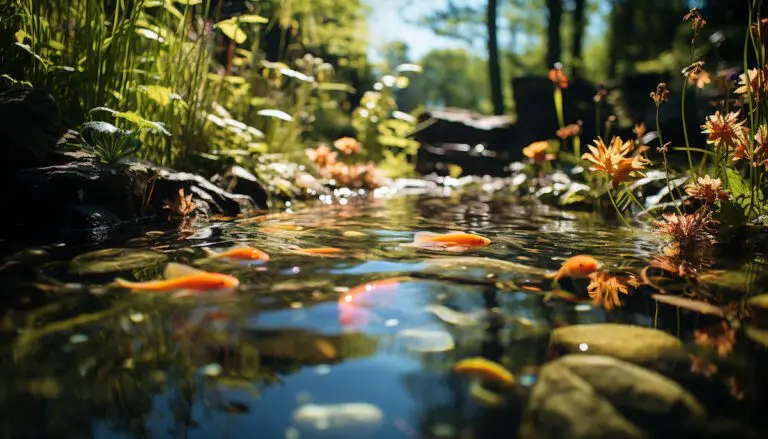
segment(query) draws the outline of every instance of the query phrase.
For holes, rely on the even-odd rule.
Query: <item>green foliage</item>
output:
[[[129,131],[120,129],[109,123],[100,121],[85,122],[80,128],[81,135],[88,148],[94,152],[101,162],[108,164],[114,164],[123,158],[134,154],[139,150],[141,143],[138,139],[135,131]]]

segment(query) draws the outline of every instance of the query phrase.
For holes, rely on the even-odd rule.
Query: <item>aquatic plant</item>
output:
[[[680,214],[668,213],[663,215],[663,220],[653,221],[654,232],[677,246],[680,254],[688,255],[693,254],[696,250],[700,250],[704,247],[714,245],[717,241],[715,234],[716,220],[712,219],[711,213],[702,210],[692,214]]]
[[[191,215],[197,207],[197,204],[192,201],[193,194],[189,194],[185,195],[183,188],[180,188],[177,193],[175,200],[163,200],[163,209],[169,210],[172,215],[185,219]]]
[[[623,284],[617,277],[602,271],[597,271],[589,275],[590,283],[587,288],[588,294],[595,304],[600,306],[609,311],[622,305],[619,298],[619,293],[626,295],[629,294],[627,285]]]

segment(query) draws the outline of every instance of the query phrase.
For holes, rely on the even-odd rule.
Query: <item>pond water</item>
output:
[[[639,288],[621,297],[622,307],[607,311],[591,301],[585,289],[589,281],[563,279],[556,291],[546,274],[557,270],[568,256],[593,254],[612,275],[637,275],[660,250],[660,241],[643,228],[633,231],[590,214],[566,212],[538,204],[517,205],[510,197],[480,193],[398,194],[316,204],[253,218],[220,221],[179,231],[140,230],[133,236],[81,244],[54,242],[29,247],[13,240],[3,242],[0,284],[5,302],[0,323],[0,438],[340,438],[518,438],[521,421],[535,413],[524,411],[542,366],[564,352],[550,341],[553,329],[607,322],[653,327],[683,341],[681,353],[670,360],[641,336],[629,342],[646,348],[644,365],[680,383],[714,417],[758,432],[766,430],[765,348],[744,334],[745,297],[764,293],[763,260],[757,254],[719,260],[709,269],[726,270],[695,286],[723,311],[699,312],[653,301],[650,289]],[[188,295],[133,293],[111,284],[115,277],[143,281],[161,278],[164,266],[173,261],[239,278],[237,292]],[[473,232],[489,238],[492,244],[458,253],[407,247],[417,231],[448,232]],[[480,356],[502,364],[514,374],[517,385],[511,389],[451,371],[457,360]],[[236,262],[209,258],[203,247],[221,251],[237,243],[249,244],[271,255],[268,263]],[[624,358],[634,355],[592,336],[585,336],[577,351],[597,350]],[[341,252],[315,256],[296,252],[297,248],[339,247]],[[667,283],[667,292],[688,287]],[[648,422],[666,422],[663,413]]]

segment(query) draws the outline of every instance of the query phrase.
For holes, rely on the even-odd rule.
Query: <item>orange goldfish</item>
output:
[[[231,289],[236,288],[239,284],[239,279],[229,275],[202,271],[182,264],[174,263],[169,263],[166,267],[164,274],[165,280],[159,280],[144,282],[132,282],[116,277],[115,282],[121,287],[136,291],[159,292],[167,292],[179,290],[205,291]]]
[[[330,247],[323,247],[319,248],[313,248],[297,249],[292,251],[293,253],[312,256],[326,256],[331,255],[342,252],[342,249],[338,248]]]
[[[596,259],[588,255],[577,255],[567,259],[556,273],[546,275],[547,278],[553,278],[554,282],[556,282],[561,278],[565,277],[576,278],[586,278],[598,269],[600,265]]]
[[[251,261],[259,261],[266,262],[270,260],[270,256],[266,253],[258,249],[248,246],[239,245],[222,252],[215,252],[207,248],[202,248],[210,258],[222,258]]]
[[[401,246],[434,249],[442,249],[452,251],[462,251],[469,248],[480,247],[489,245],[491,241],[487,238],[478,235],[461,232],[452,232],[441,234],[422,231],[424,232],[417,232],[412,243],[401,244]]]

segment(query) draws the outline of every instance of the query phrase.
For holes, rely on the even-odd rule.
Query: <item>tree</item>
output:
[[[422,57],[418,62],[423,68],[423,73],[411,77],[411,84],[398,99],[398,104],[403,111],[410,111],[420,104],[425,104],[428,108],[443,107],[458,107],[489,114],[493,109],[490,100],[487,83],[487,64],[485,60],[464,49],[439,49],[431,51]]]
[[[577,78],[579,74],[579,70],[583,63],[583,58],[582,54],[583,46],[583,38],[586,25],[585,18],[586,0],[575,0],[573,14],[573,31],[571,51],[573,63],[572,75]]]
[[[561,57],[562,47],[560,36],[560,30],[562,18],[563,6],[562,0],[546,0],[546,6],[548,13],[547,42],[547,63],[549,67],[560,61]]]
[[[488,0],[487,9],[487,28],[488,66],[492,101],[495,115],[502,115],[505,113],[504,104],[504,98],[503,94],[497,37],[497,19],[498,5],[496,0]]]

